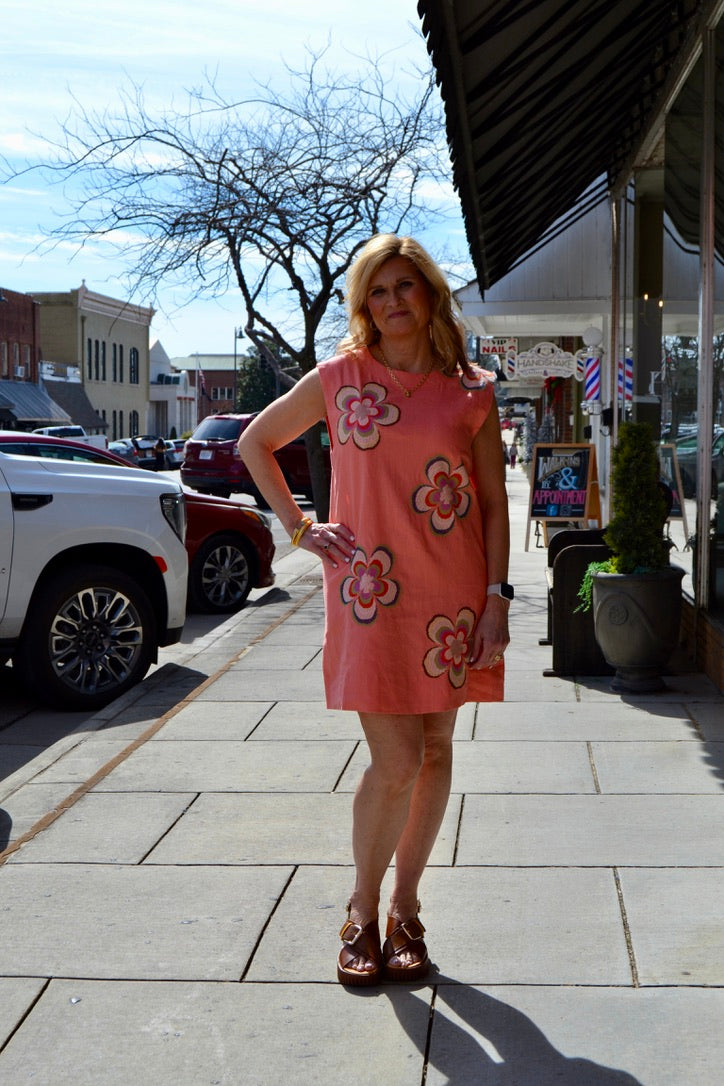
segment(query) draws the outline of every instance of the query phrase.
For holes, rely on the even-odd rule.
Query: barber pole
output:
[[[633,399],[633,359],[628,357],[623,360],[619,359],[618,366],[618,398],[619,402],[631,402]]]
[[[590,356],[586,358],[585,367],[585,401],[599,401],[601,394],[600,369],[600,356]]]

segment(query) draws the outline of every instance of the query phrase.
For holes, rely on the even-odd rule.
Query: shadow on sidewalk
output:
[[[556,1049],[533,1021],[519,1010],[475,987],[456,982],[453,978],[438,975],[435,984],[431,1024],[427,1044],[428,1075],[431,1067],[451,1086],[580,1086],[642,1086],[639,1080],[625,1071],[603,1066],[585,1058],[568,1057]],[[411,1038],[419,1037],[419,1026],[423,1000],[426,1005],[429,984],[421,1000],[414,986],[385,987],[383,991],[389,998],[399,1022]],[[453,1021],[453,1017],[462,1021],[462,1026]]]
[[[6,849],[10,841],[12,826],[12,819],[7,811],[0,807],[0,854]]]

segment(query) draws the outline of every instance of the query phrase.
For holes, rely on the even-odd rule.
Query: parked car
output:
[[[143,435],[136,437],[119,439],[108,444],[108,448],[115,453],[136,466],[151,470],[157,470],[156,452],[155,448],[158,438],[147,435]],[[163,466],[165,470],[172,470],[180,466],[177,450],[177,443],[169,439],[160,439],[164,441],[166,452]]]
[[[200,423],[185,445],[184,461],[181,468],[181,482],[195,490],[227,497],[233,492],[250,494],[262,508],[268,508],[238,452],[237,443],[240,435],[257,413],[247,414],[220,414],[208,416]],[[313,498],[305,441],[300,437],[277,451],[276,456],[292,493],[304,495],[309,501]],[[329,472],[329,439],[325,429],[322,442]]]
[[[132,438],[125,438],[113,441],[108,444],[108,450],[115,454],[134,466],[138,466],[139,457],[137,448]]]
[[[184,624],[188,574],[185,497],[179,484],[169,479],[146,475],[85,444],[86,457],[24,455],[23,442],[6,440],[0,460],[0,658],[10,658],[21,683],[39,699],[56,708],[90,711],[100,708],[142,680],[161,647],[179,642]],[[64,439],[36,438],[48,450]]]
[[[167,443],[167,461],[169,469],[173,469],[180,468],[184,459],[184,448],[186,443],[184,439],[170,439]]]
[[[188,523],[186,542],[189,559],[188,597],[190,609],[207,613],[230,613],[238,611],[243,605],[253,587],[268,587],[274,584],[272,565],[275,549],[269,518],[261,512],[227,499],[186,490]]]
[[[107,448],[108,442],[105,435],[92,435],[87,433],[83,426],[74,424],[67,424],[42,427],[31,432],[38,434],[57,437],[72,438],[103,449]]]
[[[696,493],[697,465],[698,458],[697,451],[698,437],[697,433],[692,433],[675,442],[676,458],[678,463],[684,497],[689,498],[695,497]],[[724,428],[716,428],[713,435],[712,454],[712,496],[716,499],[718,485],[724,481]]]
[[[158,435],[138,435],[132,438],[138,454],[138,466],[151,470],[156,470],[156,459],[155,446],[158,440]]]
[[[209,613],[233,613],[243,606],[252,588],[270,586],[275,582],[272,565],[275,549],[269,518],[256,510],[238,503],[185,490],[187,526],[186,547],[188,555],[188,609]],[[99,450],[79,442],[12,431],[0,431],[0,453],[126,466],[125,461],[111,451]]]

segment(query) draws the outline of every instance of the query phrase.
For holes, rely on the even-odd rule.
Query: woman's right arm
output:
[[[261,493],[280,520],[290,537],[303,519],[303,514],[287,485],[274,452],[307,430],[325,416],[325,404],[319,372],[315,369],[308,373],[288,392],[265,408],[243,432],[238,442],[239,452]],[[354,551],[352,534],[344,525],[315,523],[304,532],[299,545],[336,565],[335,558],[341,556],[347,561]]]

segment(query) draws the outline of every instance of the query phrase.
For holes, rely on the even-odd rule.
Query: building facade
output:
[[[150,394],[149,330],[154,311],[151,307],[138,306],[90,291],[84,284],[67,292],[33,292],[32,297],[39,305],[41,356],[57,365],[77,366],[85,392],[92,406],[107,425],[107,438],[112,440],[145,432]]]
[[[39,315],[40,306],[28,295],[2,288],[0,292],[0,428],[28,430],[46,425],[71,421],[66,412],[48,396],[43,387],[40,374],[41,350]]]

